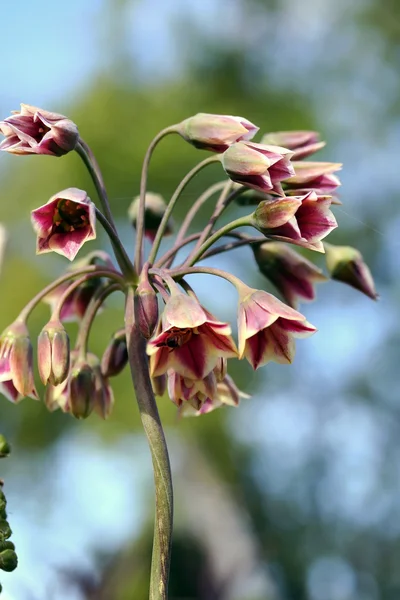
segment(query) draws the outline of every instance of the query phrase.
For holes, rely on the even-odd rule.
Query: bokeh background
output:
[[[174,465],[176,517],[170,600],[394,600],[400,597],[400,320],[400,198],[398,190],[400,145],[400,3],[396,0],[167,0],[18,1],[18,8],[6,0],[3,10],[0,112],[4,117],[22,101],[66,114],[75,120],[100,161],[124,241],[132,248],[133,234],[125,215],[131,199],[138,191],[141,162],[148,143],[158,130],[200,111],[243,115],[265,130],[318,129],[329,143],[318,159],[343,162],[341,197],[344,206],[334,208],[340,225],[330,240],[359,246],[371,267],[381,298],[377,303],[336,282],[319,286],[318,302],[301,308],[320,333],[299,343],[295,362],[291,367],[271,365],[254,374],[248,365],[234,364],[233,373],[239,386],[254,396],[235,410],[220,410],[199,419],[177,420],[174,408],[167,398],[159,402]],[[63,414],[49,414],[42,403],[26,400],[17,407],[1,400],[0,429],[13,444],[13,456],[0,464],[20,565],[14,573],[1,575],[5,600],[146,600],[152,525],[152,470],[127,372],[115,382],[116,408],[107,423],[93,416],[80,423]],[[55,256],[36,257],[28,212],[59,190],[74,185],[96,195],[78,157],[70,154],[63,159],[0,157],[0,219],[9,229],[9,243],[1,274],[0,329],[4,328],[34,293],[65,268],[65,260]],[[150,188],[168,197],[184,173],[205,155],[171,136],[156,151],[150,174]],[[191,280],[203,301],[221,318],[235,320],[236,300],[225,283],[200,277]],[[122,307],[116,299],[100,317],[90,344],[100,354],[111,334],[122,322]],[[252,263],[252,252],[240,249],[219,263],[258,288],[267,286]],[[176,212],[177,223],[205,184],[217,180],[220,175],[215,166],[191,183]],[[35,337],[49,316],[45,305],[37,310],[30,323]],[[206,208],[195,223],[199,228],[208,214]]]

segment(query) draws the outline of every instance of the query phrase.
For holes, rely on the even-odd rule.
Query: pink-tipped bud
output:
[[[101,364],[101,371],[104,377],[109,378],[120,374],[125,367],[128,361],[128,357],[126,337],[125,329],[121,329],[113,334],[112,338],[105,351],[102,357]]]
[[[41,332],[38,338],[38,367],[41,380],[46,385],[49,383],[54,386],[59,385],[65,381],[68,375],[70,363],[70,346],[68,334],[59,319],[48,322]]]
[[[91,353],[88,353],[87,358],[89,365],[91,366],[94,379],[94,410],[101,418],[106,419],[110,416],[113,407],[114,401],[113,393],[107,378],[103,375],[100,363],[98,357]]]
[[[298,209],[301,205],[301,201],[296,197],[286,197],[284,198],[274,199],[263,201],[259,204],[253,215],[254,226],[262,232],[279,227],[285,224],[294,217]]]
[[[203,113],[199,113],[179,123],[177,132],[187,141],[197,148],[220,153],[225,151],[231,144],[243,140],[248,140],[252,139],[259,129],[249,121],[241,117],[225,115],[218,115]]]
[[[136,317],[139,328],[142,334],[145,339],[150,339],[157,325],[159,313],[157,295],[150,283],[148,276],[148,269],[149,265],[147,264],[143,269],[140,278],[139,284],[136,292],[137,300],[135,305],[136,309]]]
[[[374,280],[368,267],[364,261],[361,253],[355,248],[348,246],[336,246],[325,243],[324,245],[327,269],[333,279],[346,283],[362,292],[375,301],[378,297],[375,287]]]
[[[144,233],[149,240],[153,241],[166,209],[166,205],[165,201],[161,195],[151,192],[146,192],[145,199]],[[135,229],[138,215],[140,200],[140,196],[134,198],[128,210],[128,215],[132,225]],[[169,218],[164,235],[171,235],[173,231],[173,220]]]
[[[301,131],[286,131],[272,132],[264,135],[261,141],[262,144],[271,144],[287,148],[293,151],[293,160],[299,160],[311,155],[321,149],[325,146],[325,142],[319,141],[319,134],[314,131],[309,131],[303,130]]]
[[[33,371],[32,346],[27,328],[25,323],[17,320],[4,331],[0,338],[0,391],[13,402],[17,402],[21,397],[28,396],[37,399],[37,394],[34,383]]]
[[[96,391],[95,373],[92,367],[86,359],[78,359],[74,364],[71,370],[68,385],[69,400],[68,403],[68,411],[74,416],[79,419],[87,418],[91,413],[95,405]]]

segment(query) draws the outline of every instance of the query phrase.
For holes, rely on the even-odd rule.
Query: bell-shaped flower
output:
[[[238,388],[232,378],[227,374],[222,381],[218,382],[216,392],[213,398],[209,397],[204,401],[200,408],[196,410],[190,403],[182,403],[179,408],[179,414],[182,416],[199,416],[213,411],[214,410],[223,406],[237,407],[241,398],[246,399],[250,398],[250,395],[244,393]]]
[[[126,336],[126,332],[124,328],[114,333],[111,340],[103,354],[101,362],[101,371],[104,377],[107,378],[119,375],[128,363],[128,354]]]
[[[26,396],[37,399],[38,397],[35,387],[33,373],[32,346],[26,324],[20,321],[16,321],[3,332],[0,338],[0,392],[8,399],[13,402],[17,402]]]
[[[316,152],[324,147],[326,143],[319,140],[319,133],[314,131],[301,130],[299,131],[287,131],[271,132],[264,135],[261,141],[262,144],[271,144],[281,146],[290,149],[293,153],[292,160],[300,160]]]
[[[266,145],[250,142],[239,142],[230,146],[221,156],[221,161],[224,169],[232,181],[262,192],[267,192],[272,191],[279,195],[283,195],[281,182],[293,176],[295,172],[290,160],[293,154],[290,150],[279,146]]]
[[[21,104],[21,111],[15,111],[11,116],[0,122],[0,132],[5,138],[0,145],[0,150],[19,155],[40,154],[55,156],[60,156],[74,150],[79,140],[79,134],[77,126],[65,116],[25,104]]]
[[[85,242],[96,238],[95,225],[96,219],[95,206],[87,195],[85,191],[75,188],[68,188],[51,197],[46,204],[32,211],[31,216],[32,223],[37,236],[37,255],[53,251],[64,256],[72,261]]]
[[[201,379],[190,379],[181,375],[172,369],[169,369],[167,374],[168,376],[168,393],[171,400],[179,407],[184,403],[188,402],[191,406],[197,410],[202,406],[207,399],[212,399],[216,396],[217,390],[217,380],[213,370],[205,377]]]
[[[252,246],[255,258],[261,273],[267,277],[276,287],[291,307],[297,308],[298,302],[315,300],[315,283],[327,281],[327,278],[319,268],[287,245],[280,242],[266,242],[261,244]]]
[[[308,191],[314,191],[319,194],[329,194],[338,188],[341,184],[339,178],[334,173],[342,168],[341,163],[317,162],[292,162],[295,171],[294,175],[285,181],[285,191],[290,190],[298,190],[297,194],[300,195]]]
[[[147,191],[145,197],[144,230],[144,235],[152,242],[154,241],[157,231],[167,207],[166,203],[163,197],[159,194]],[[128,216],[132,225],[136,230],[136,226],[140,201],[140,196],[136,196],[133,200],[128,210]],[[164,236],[168,236],[173,233],[174,225],[172,218],[169,217],[165,231]]]
[[[167,301],[161,320],[154,335],[147,344],[147,352],[150,356],[150,373],[153,378],[172,369],[184,377],[197,380],[206,377],[216,366],[220,357],[229,358],[237,355],[236,347],[232,338],[230,325],[217,320],[201,306],[197,299],[183,293],[174,291]]]
[[[306,321],[305,317],[300,313],[286,305],[269,293],[243,286],[240,292],[240,300],[238,318],[239,358],[245,357],[255,370],[271,361],[283,364],[291,363],[295,354],[295,337],[307,337],[315,332],[316,328]]]
[[[369,268],[364,261],[361,253],[355,248],[348,246],[337,246],[325,243],[324,244],[327,268],[332,278],[332,279],[346,283],[365,294],[375,301],[378,297],[373,278]]]
[[[187,141],[197,148],[211,151],[219,153],[223,152],[232,144],[240,141],[252,139],[259,129],[251,122],[241,117],[225,115],[218,115],[203,113],[199,113],[181,122],[177,127],[177,132]]]
[[[332,199],[328,196],[319,196],[314,192],[310,192],[301,197],[293,196],[261,202],[254,213],[252,223],[261,233],[276,240],[292,243],[313,250],[324,252],[322,241],[337,225],[336,219],[330,209]]]

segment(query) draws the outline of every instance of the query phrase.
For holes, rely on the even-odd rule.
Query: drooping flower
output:
[[[329,194],[338,188],[341,184],[339,178],[333,173],[341,169],[342,165],[340,163],[301,161],[299,162],[292,162],[295,171],[294,175],[285,181],[285,191],[290,190],[294,190],[299,195],[309,191],[314,191],[319,194]]]
[[[72,261],[85,242],[96,238],[95,225],[96,219],[95,206],[87,195],[85,191],[75,188],[68,188],[51,197],[46,204],[32,211],[31,216],[32,223],[37,236],[37,255],[53,251],[64,256]]]
[[[25,104],[21,104],[21,110],[13,112],[11,116],[0,122],[0,133],[6,137],[0,144],[0,150],[19,155],[40,154],[55,156],[60,156],[74,150],[79,140],[79,134],[77,126],[65,116]]]
[[[217,320],[207,311],[203,308],[195,298],[179,292],[174,292],[167,302],[160,322],[154,335],[147,344],[147,352],[150,356],[150,373],[153,378],[172,369],[184,377],[197,380],[205,377],[214,369],[220,357],[230,358],[238,355],[232,336],[229,324]]]
[[[295,172],[290,160],[293,154],[290,150],[279,146],[266,145],[250,142],[237,142],[229,147],[221,156],[221,161],[224,169],[230,178],[235,182],[264,193],[272,191],[279,195],[283,195],[281,182],[293,176]]]
[[[204,401],[200,408],[196,410],[190,403],[182,403],[179,408],[179,414],[182,416],[201,416],[225,405],[235,407],[239,405],[240,398],[247,399],[251,396],[243,392],[238,388],[232,378],[227,374],[222,381],[218,382],[216,392],[213,398],[209,397]]]
[[[324,252],[322,241],[337,225],[336,219],[330,209],[332,199],[328,196],[319,196],[314,192],[310,192],[301,197],[293,196],[261,202],[253,214],[253,224],[261,233],[276,240],[287,242],[317,251]]]
[[[26,324],[20,321],[16,321],[3,332],[0,338],[0,393],[13,402],[17,402],[24,397],[38,398],[34,383],[32,357],[32,346]]]
[[[239,352],[239,358],[245,357],[255,370],[271,361],[283,364],[291,363],[295,354],[295,337],[307,337],[315,332],[316,328],[306,321],[305,317],[300,313],[286,305],[269,293],[243,286],[240,293],[240,300],[238,318]]]
[[[104,377],[107,378],[119,375],[128,363],[128,354],[125,328],[123,328],[114,333],[111,340],[103,354],[101,362],[101,370]]]
[[[152,335],[157,325],[159,313],[158,308],[158,301],[156,293],[149,280],[148,274],[149,264],[147,262],[144,266],[140,275],[139,282],[136,292],[137,299],[136,306],[136,317],[139,329],[145,339],[149,339]]]
[[[348,246],[337,246],[325,243],[324,245],[326,256],[326,264],[331,277],[336,280],[346,283],[362,292],[375,301],[378,297],[372,275],[360,252],[355,248]]]
[[[187,141],[197,148],[211,151],[219,153],[223,152],[232,144],[240,141],[252,139],[259,129],[251,122],[241,117],[225,115],[218,115],[203,113],[199,113],[179,123],[177,129],[178,133]]]
[[[62,306],[60,313],[60,320],[63,322],[72,322],[82,319],[93,296],[103,284],[101,278],[90,278],[72,291],[67,297]],[[52,314],[63,295],[71,284],[69,283],[61,284],[42,300],[49,305]]]
[[[324,282],[328,279],[319,268],[287,245],[280,242],[266,242],[252,247],[256,261],[260,270],[275,286],[280,292],[289,305],[296,309],[299,301],[310,301],[315,299],[315,284],[319,282]]]
[[[70,347],[68,335],[60,320],[51,320],[42,330],[38,338],[38,368],[41,379],[44,384],[50,383],[53,385],[58,385],[64,382],[68,375],[70,362]]]
[[[212,399],[216,396],[217,390],[217,380],[213,371],[201,379],[190,379],[181,375],[172,369],[169,369],[167,373],[168,379],[168,393],[170,398],[178,407],[187,402],[197,410],[202,406],[207,399]]]
[[[292,160],[300,160],[316,152],[325,146],[325,142],[319,140],[319,132],[302,130],[300,131],[287,131],[271,132],[264,135],[261,141],[262,144],[271,144],[287,148],[293,152]]]
[[[152,242],[154,241],[157,231],[167,207],[166,203],[163,197],[159,194],[148,191],[145,196],[144,232],[144,235]],[[140,201],[140,196],[136,196],[133,200],[128,210],[128,214],[130,221],[134,228],[136,227]],[[173,233],[174,225],[172,218],[169,218],[167,224],[164,234],[164,236],[168,236]]]

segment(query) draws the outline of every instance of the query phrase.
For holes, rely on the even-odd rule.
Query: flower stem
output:
[[[157,231],[150,254],[148,259],[151,265],[153,264],[155,259],[170,216],[181,193],[192,178],[204,168],[212,163],[219,162],[219,156],[211,156],[198,164],[184,177],[176,189],[170,200]]]
[[[147,437],[152,459],[155,485],[155,500],[156,508],[150,583],[150,591],[149,600],[167,600],[173,520],[173,494],[171,470],[166,442],[151,384],[148,367],[148,358],[146,354],[146,343],[135,322],[136,300],[133,287],[130,287],[127,294],[125,320],[129,360],[134,387],[143,426]]]
[[[170,276],[175,279],[179,279],[187,275],[198,273],[207,274],[220,277],[226,280],[236,287],[238,290],[245,285],[240,279],[232,274],[227,272],[220,269],[209,267],[190,267],[182,266],[184,267],[174,269],[168,272]]]
[[[134,264],[136,273],[139,274],[141,270],[142,256],[142,252],[144,229],[145,202],[149,165],[153,152],[158,143],[168,134],[177,133],[176,126],[171,126],[160,131],[152,141],[147,149],[142,168],[140,187],[140,199],[136,224],[136,240]]]
[[[265,243],[267,240],[263,237],[260,236],[256,237],[247,237],[243,239],[239,239],[237,242],[233,241],[219,246],[204,253],[202,257],[203,259],[238,248],[245,245],[249,245]]]
[[[194,265],[203,255],[208,249],[216,241],[234,229],[243,226],[252,226],[251,215],[246,215],[248,216],[241,217],[233,221],[222,227],[218,230],[206,240],[190,258],[189,260],[185,262],[185,265],[190,266]]]
[[[133,266],[120,240],[118,235],[112,225],[99,209],[96,206],[96,216],[99,221],[108,235],[112,245],[116,258],[121,269],[129,281],[136,282],[136,278],[133,270]]]
[[[167,267],[171,262],[174,257],[179,250],[188,244],[196,240],[200,237],[201,233],[197,232],[187,237],[182,239],[179,243],[175,243],[173,247],[168,250],[155,264],[154,266],[158,268],[162,266]]]

